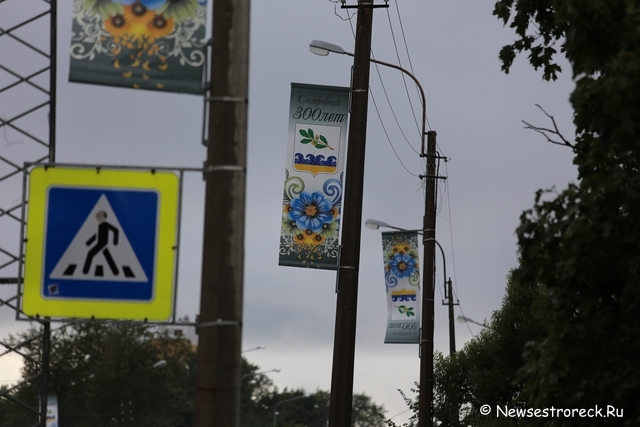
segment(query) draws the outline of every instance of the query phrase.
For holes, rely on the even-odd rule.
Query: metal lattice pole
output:
[[[0,86],[0,237],[0,310],[14,310],[18,319],[21,310],[17,302],[20,289],[21,247],[20,232],[24,220],[19,216],[25,202],[19,196],[22,192],[22,175],[25,162],[55,161],[56,86],[57,0],[0,0]],[[32,359],[20,349],[24,344],[11,345],[0,341],[1,356],[9,354],[18,354],[40,367],[40,372],[1,393],[0,398],[7,399],[39,415],[38,425],[44,427],[46,422],[47,388],[50,333],[49,323],[45,320],[43,324],[41,355],[39,360]],[[11,394],[26,385],[40,383],[38,389],[39,406],[17,400]],[[38,40],[34,34],[47,34],[48,40]]]

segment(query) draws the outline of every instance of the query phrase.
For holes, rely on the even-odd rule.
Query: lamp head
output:
[[[371,229],[376,230],[382,227],[390,228],[389,224],[385,223],[385,222],[373,219],[367,219],[365,223],[366,227]]]
[[[154,368],[163,368],[167,366],[167,364],[166,360],[163,359],[156,362],[151,366]]]
[[[319,40],[313,40],[309,46],[311,52],[317,55],[323,56],[327,56],[331,52],[342,54],[346,54],[343,48],[337,45],[323,41]]]

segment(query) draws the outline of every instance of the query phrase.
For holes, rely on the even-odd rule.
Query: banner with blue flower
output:
[[[203,79],[206,12],[206,0],[73,0],[73,19],[70,54],[71,58],[69,81],[171,92],[203,94]]]
[[[420,336],[421,290],[420,285],[418,235],[416,231],[382,232],[383,253],[388,315],[387,328],[384,343],[419,343]]]
[[[338,256],[339,228],[342,200],[344,155],[346,146],[349,88],[292,83],[289,119],[288,139],[279,254],[279,265],[327,269],[336,269]]]

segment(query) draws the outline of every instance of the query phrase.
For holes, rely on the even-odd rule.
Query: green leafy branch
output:
[[[299,132],[304,138],[299,142],[303,144],[307,144],[311,143],[314,146],[319,149],[329,148],[331,150],[335,150],[328,143],[327,139],[322,135],[318,135],[314,134],[313,130],[309,128],[308,130],[299,130]]]
[[[83,8],[88,11],[89,11],[94,15],[99,15],[105,19],[110,16],[114,16],[118,14],[124,14],[124,9],[122,4],[114,3],[110,0],[84,0],[83,4]]]
[[[407,316],[408,317],[415,316],[414,309],[413,307],[408,307],[404,305],[400,305],[402,306],[395,306],[401,314],[403,314]]]

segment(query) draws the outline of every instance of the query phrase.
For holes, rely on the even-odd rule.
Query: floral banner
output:
[[[288,141],[279,254],[279,265],[328,269],[336,269],[338,253],[339,231],[343,185],[343,169],[347,132],[349,88],[311,85],[292,83],[289,119]]]
[[[420,335],[421,290],[420,285],[418,240],[417,231],[411,232],[383,232],[382,235],[388,315],[385,343],[419,343]]]
[[[71,59],[69,81],[172,92],[203,94],[203,69],[205,58],[204,48],[205,42],[206,0],[74,0],[73,9],[72,41],[70,51]]]

